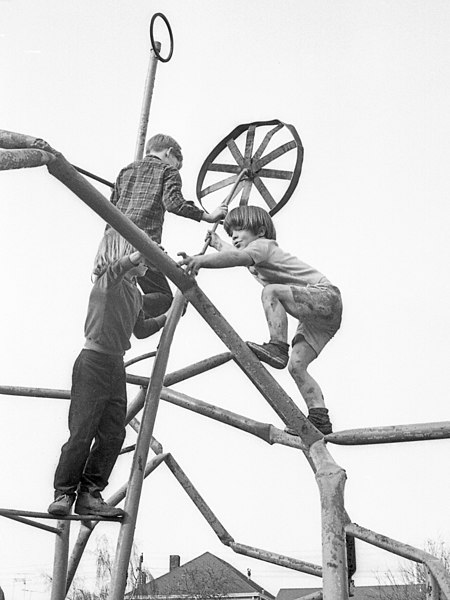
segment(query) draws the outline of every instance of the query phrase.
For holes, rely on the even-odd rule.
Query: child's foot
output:
[[[288,344],[283,342],[275,342],[271,341],[268,343],[264,343],[260,345],[253,342],[247,342],[247,345],[260,360],[277,369],[282,369],[286,367],[289,359]]]
[[[55,496],[55,500],[49,505],[48,509],[48,513],[57,516],[66,516],[70,514],[72,506],[75,500],[75,494],[56,493]]]
[[[95,492],[92,494],[88,492],[79,492],[76,500],[74,511],[80,515],[94,515],[106,517],[123,517],[125,513],[122,509],[111,506],[105,502],[99,492]]]
[[[332,424],[329,417],[328,413],[328,409],[320,407],[316,408],[312,408],[309,410],[308,419],[322,434],[326,435],[332,433]]]

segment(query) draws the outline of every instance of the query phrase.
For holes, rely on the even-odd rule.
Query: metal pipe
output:
[[[428,423],[375,427],[347,430],[329,434],[325,438],[327,442],[342,445],[357,445],[391,443],[443,439],[450,439],[450,421]]]
[[[193,364],[173,372],[165,375],[164,380],[164,385],[169,386],[187,379],[217,367],[231,360],[232,356],[231,352],[227,352],[216,355]],[[129,404],[127,412],[127,423],[137,414],[144,404],[145,392],[142,394],[138,394],[134,400]],[[127,383],[136,383],[147,388],[151,378],[129,375],[127,375]]]
[[[156,351],[151,351],[130,359],[125,362],[124,365],[126,368],[132,365],[142,361],[148,358],[154,358],[156,355]]]
[[[224,206],[228,206],[233,199],[239,185],[244,176],[248,173],[248,169],[244,168],[237,176],[235,181],[228,195],[225,200],[221,204]],[[209,241],[206,241],[200,253],[203,255],[206,251],[209,246]],[[216,231],[219,225],[219,222],[215,222],[211,229],[212,233]]]
[[[214,514],[180,466],[171,454],[168,454],[165,462],[170,470],[208,523],[216,534],[219,539],[223,544],[228,545],[234,541],[232,537],[227,531]]]
[[[56,528],[27,519],[22,517],[5,514],[1,514],[6,518],[37,528],[53,533],[59,533],[59,530]]]
[[[81,524],[79,533],[70,557],[67,575],[66,593],[68,592],[74,578],[77,569],[85,548],[92,532],[98,523],[86,521]],[[145,478],[158,467],[166,458],[167,454],[158,454],[147,462],[144,475]],[[120,487],[107,501],[108,505],[115,506],[122,501],[126,494],[128,483]]]
[[[137,440],[129,482],[125,505],[125,516],[120,530],[111,582],[111,589],[108,600],[122,600],[125,592],[127,569],[131,553],[133,539],[143,482],[143,471],[147,458],[162,387],[171,345],[175,331],[184,307],[184,299],[181,293],[177,291],[160,340],[157,356],[154,362],[150,385],[147,392],[142,421]]]
[[[436,579],[428,569],[426,569],[426,600],[440,600],[440,595],[438,581],[437,583]]]
[[[256,436],[269,444],[278,443],[295,447],[304,450],[306,449],[301,442],[299,437],[289,435],[268,423],[260,422],[205,402],[182,393],[164,387],[161,392],[161,399],[178,406],[231,426]]]
[[[66,593],[67,563],[68,564],[69,537],[70,529],[70,521],[65,521],[59,520],[58,525],[59,532],[55,537],[55,547],[53,571],[52,582],[51,600],[64,600]]]
[[[6,509],[2,508],[0,511],[0,515],[5,516],[13,516],[11,517],[19,516],[34,517],[44,519],[53,519],[64,520],[79,521],[88,520],[105,521],[109,522],[122,520],[121,518],[107,517],[96,516],[90,515],[88,518],[84,515],[79,515],[73,514],[63,517],[57,517],[46,512],[28,511],[12,509]]]
[[[376,546],[407,559],[426,565],[439,584],[441,592],[446,600],[450,600],[450,575],[441,561],[432,555],[424,551],[403,543],[360,526],[355,523],[348,523],[345,528],[347,533],[372,545]]]
[[[143,156],[148,124],[150,108],[153,92],[156,73],[156,69],[158,61],[156,54],[152,48],[150,51],[150,56],[148,69],[144,92],[139,125],[134,160],[141,160]],[[161,48],[161,43],[156,41],[155,44],[156,50],[159,52]]]
[[[0,149],[0,171],[25,168],[31,168],[46,165],[55,160],[54,156],[50,153],[39,149],[20,149],[8,150]]]
[[[26,396],[49,398],[70,399],[70,391],[66,390],[60,390],[44,388],[18,387],[20,386],[0,386],[0,394],[7,395],[14,395],[28,397]]]
[[[323,600],[348,600],[349,596],[345,525],[348,521],[348,517],[344,507],[344,489],[346,477],[345,471],[333,460],[322,440],[314,444],[310,450],[310,456],[317,468],[315,476],[319,488],[321,505],[322,534]]]
[[[235,542],[228,544],[234,552],[275,564],[295,570],[313,575],[318,577],[322,577],[322,568],[318,565],[272,552]]]

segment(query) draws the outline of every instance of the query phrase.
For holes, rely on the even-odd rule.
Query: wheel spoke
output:
[[[245,155],[245,159],[250,161],[252,154],[255,135],[255,127],[254,125],[249,127],[247,134],[246,140]]]
[[[283,126],[284,125],[280,123],[266,134],[263,140],[257,150],[253,158],[255,160],[259,159],[262,155],[274,134],[280,130]]]
[[[245,182],[244,180],[243,192],[240,199],[240,205],[247,205],[249,199],[250,193],[252,186],[252,181],[250,180],[246,180]]]
[[[227,141],[227,146],[236,162],[241,168],[241,169],[244,168],[244,158],[241,153],[233,139]]]
[[[281,156],[292,149],[297,147],[296,141],[291,141],[285,144],[284,144],[271,152],[267,155],[259,159],[256,164],[254,163],[255,171],[261,168],[270,162]]]
[[[227,178],[213,184],[202,190],[200,194],[202,198],[203,197],[211,193],[228,186],[233,184],[236,180],[236,176],[231,176]]]
[[[264,169],[264,168],[258,171],[258,176],[263,177],[279,179],[288,180],[292,179],[293,173],[292,171],[288,171],[272,169]]]
[[[264,200],[270,209],[274,208],[276,206],[276,202],[265,185],[259,177],[255,175],[253,182]]]
[[[230,200],[229,203],[235,198],[242,189],[244,185],[244,181],[242,180],[241,180],[234,191]]]
[[[239,166],[235,165],[230,165],[218,163],[213,163],[208,166],[207,171],[223,172],[239,174],[242,170]]]

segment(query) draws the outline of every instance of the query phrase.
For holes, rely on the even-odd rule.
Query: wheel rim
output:
[[[247,174],[237,188],[234,198],[238,198],[240,205],[253,204],[262,206],[272,215],[276,214],[286,203],[292,195],[299,181],[303,159],[303,146],[295,127],[277,120],[254,122],[238,126],[217,145],[208,156],[200,169],[196,189],[197,197],[205,210],[211,212],[223,199],[223,190],[234,183],[236,177],[243,169],[247,169]]]

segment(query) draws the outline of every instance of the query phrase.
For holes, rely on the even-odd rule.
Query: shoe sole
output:
[[[47,511],[50,515],[57,516],[67,516],[69,515],[71,511],[69,509],[68,511],[66,510],[60,509],[62,510],[56,509],[51,509],[53,510],[48,509]]]
[[[90,510],[81,508],[75,508],[74,512],[79,515],[82,516],[89,516],[87,515],[95,516],[99,516],[107,518],[113,518],[122,517],[126,514],[121,509],[117,509],[117,510],[118,511],[113,514],[111,513],[107,514],[103,513],[100,511]]]
[[[287,366],[288,362],[288,358],[284,359],[278,359],[274,357],[270,354],[265,352],[259,345],[255,345],[251,342],[247,342],[247,345],[258,358],[263,362],[276,369],[283,369]]]

